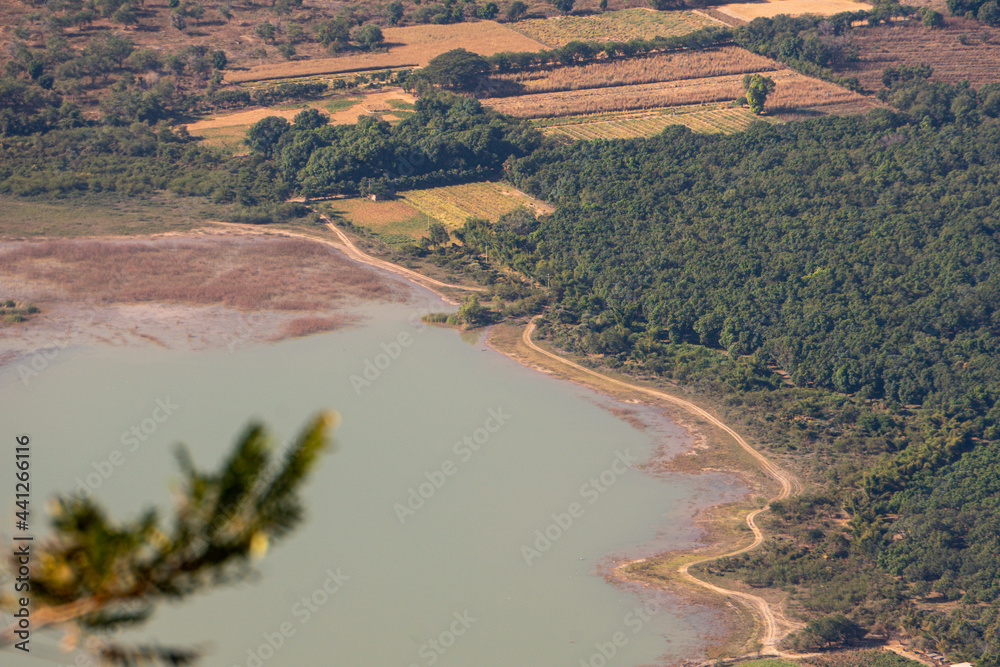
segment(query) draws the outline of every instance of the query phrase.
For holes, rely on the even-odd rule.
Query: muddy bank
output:
[[[358,320],[352,308],[367,301],[407,301],[413,294],[408,284],[353,261],[327,245],[296,238],[267,237],[231,232],[221,233],[167,234],[140,239],[110,238],[75,240],[7,241],[0,243],[0,298],[32,303],[40,310],[25,321],[0,323],[0,362],[7,362],[49,348],[100,343],[125,346],[153,344],[172,349],[199,349],[271,341],[341,328]]]

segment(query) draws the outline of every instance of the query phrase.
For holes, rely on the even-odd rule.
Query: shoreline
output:
[[[743,501],[710,506],[696,513],[692,521],[705,532],[707,545],[688,550],[673,551],[616,564],[606,576],[609,583],[635,584],[677,594],[691,601],[700,602],[737,617],[729,621],[720,657],[750,656],[792,657],[800,655],[781,651],[776,645],[786,634],[800,625],[775,616],[766,600],[742,591],[722,588],[692,576],[688,571],[691,566],[755,549],[764,538],[753,520],[774,500],[786,497],[802,489],[794,477],[787,474],[777,494],[770,493],[764,507]],[[661,470],[681,472],[710,471],[732,474],[746,484],[754,497],[781,479],[782,471],[751,447],[741,436],[700,406],[662,391],[589,369],[534,344],[530,338],[534,323],[533,317],[524,328],[503,323],[491,327],[487,340],[490,347],[527,367],[596,391],[617,400],[643,403],[659,409],[696,440],[694,448],[667,461]],[[748,544],[744,534],[737,531],[748,525],[755,539]],[[778,471],[779,477],[763,476],[761,471]],[[749,635],[749,640],[737,639],[738,635]],[[759,651],[753,650],[757,641],[761,644]],[[739,444],[735,453],[731,444]],[[733,607],[733,599],[741,603]]]
[[[614,400],[649,405],[690,434],[696,443],[690,451],[667,458],[654,457],[654,472],[716,471],[734,475],[751,489],[750,496],[761,493],[778,480],[783,488],[777,497],[786,497],[800,488],[793,477],[782,478],[780,469],[757,452],[733,430],[698,405],[669,394],[591,370],[534,344],[530,337],[534,324],[533,318],[512,341],[511,332],[521,329],[505,322],[488,328],[484,342],[492,349],[529,368],[584,386]],[[777,650],[778,625],[766,601],[744,592],[719,588],[687,573],[690,566],[755,548],[763,538],[752,519],[768,507],[752,509],[743,501],[708,506],[696,512],[691,521],[704,532],[706,545],[613,564],[601,573],[610,584],[657,589],[714,608],[723,615],[723,641],[705,647],[707,656],[717,652],[721,643],[723,656],[739,652],[741,647],[751,646],[759,634],[771,655],[792,657]],[[480,292],[485,288],[444,283],[364,253],[340,230],[324,217],[325,224],[342,242],[288,229],[263,229],[232,223],[220,223],[219,227],[144,237],[139,240],[226,238],[291,238],[315,242],[334,249],[347,261],[372,267],[375,273],[392,273],[412,287],[424,288],[451,305],[457,304],[441,289]],[[249,317],[266,318],[276,316],[273,310],[247,312],[227,323],[231,328],[222,339],[247,342],[241,321]],[[128,323],[135,343],[175,347],[178,340],[163,341],[148,332],[141,331],[127,312],[117,323]],[[743,515],[756,538],[751,544],[732,550],[747,540],[731,526],[721,527],[737,518],[725,516],[735,509]],[[145,309],[172,311],[199,308],[193,305],[146,303]],[[664,563],[677,572],[671,578],[642,571],[655,564]],[[0,350],[0,365],[7,365],[32,354],[29,349],[13,356]],[[750,641],[733,644],[735,637],[750,634],[749,622],[755,624]],[[734,452],[725,444],[733,439],[746,451]],[[70,241],[112,241],[115,237],[95,237]],[[252,342],[272,342],[288,336],[269,336]],[[106,336],[97,336],[88,342],[114,343]],[[48,338],[55,339],[53,324],[46,321]],[[336,313],[349,312],[349,304],[337,304]],[[86,304],[70,301],[68,308],[85,308]],[[340,326],[349,326],[355,322],[347,318]],[[739,598],[744,604],[734,606],[732,598]],[[117,309],[128,311],[129,303]]]

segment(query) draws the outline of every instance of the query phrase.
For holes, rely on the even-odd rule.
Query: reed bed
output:
[[[199,305],[223,305],[239,309],[262,309],[300,311],[323,309],[348,297],[375,299],[402,299],[401,295],[375,272],[351,262],[329,248],[303,239],[211,238],[138,241],[56,241],[13,243],[0,252],[0,280],[33,285],[52,299],[89,300],[95,303],[179,303]]]
[[[309,336],[308,335],[336,330],[353,322],[352,318],[341,316],[327,317],[312,316],[295,318],[285,324],[281,335],[277,336],[278,339]]]

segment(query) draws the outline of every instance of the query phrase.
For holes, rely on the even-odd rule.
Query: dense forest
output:
[[[986,93],[906,77],[891,83],[907,113],[878,110],[865,117],[827,118],[779,126],[758,124],[742,134],[706,137],[677,126],[650,140],[601,141],[542,148],[507,165],[506,175],[519,187],[559,205],[555,213],[533,222],[467,229],[466,242],[543,283],[549,277],[557,300],[548,328],[563,346],[605,355],[610,364],[640,374],[669,376],[683,346],[725,350],[721,377],[749,395],[785,391],[767,369],[782,369],[798,389],[812,392],[819,417],[832,415],[837,427],[802,437],[795,446],[803,456],[827,446],[848,454],[869,455],[870,471],[832,483],[809,512],[830,512],[829,504],[847,509],[852,517],[846,530],[831,524],[825,533],[801,536],[802,542],[735,559],[721,566],[773,584],[836,588],[804,598],[813,612],[845,612],[871,629],[875,623],[931,634],[942,649],[992,665],[1000,655],[1000,572],[996,564],[997,449],[1000,387],[1000,257],[1000,130]],[[949,615],[912,605],[928,595],[963,603]]]

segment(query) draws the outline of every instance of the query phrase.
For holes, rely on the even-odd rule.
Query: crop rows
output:
[[[493,183],[472,183],[459,185],[402,192],[403,199],[413,207],[451,227],[461,227],[468,218],[482,218],[495,221],[503,214],[517,208],[525,203],[514,196],[502,193]]]
[[[733,133],[743,130],[756,120],[762,120],[744,108],[721,108],[694,111],[664,112],[643,116],[628,115],[611,118],[603,118],[591,120],[583,119],[579,122],[549,126],[544,130],[547,134],[560,135],[576,140],[586,140],[643,137],[649,137],[658,134],[668,125],[684,125],[697,132],[714,133]]]
[[[483,104],[491,106],[500,112],[523,118],[538,118],[651,109],[685,105],[732,101],[742,94],[741,74],[723,76],[579,90],[523,95],[517,97],[484,99]],[[780,72],[765,72],[775,79]]]
[[[724,47],[702,52],[667,53],[638,58],[591,63],[586,65],[560,67],[548,70],[504,74],[493,78],[507,83],[510,89],[520,85],[523,93],[529,94],[681,80],[780,70],[782,65],[772,60],[738,47]]]

